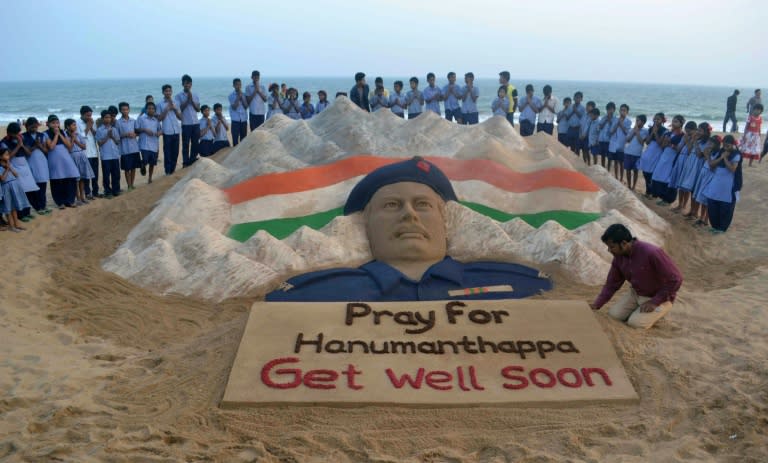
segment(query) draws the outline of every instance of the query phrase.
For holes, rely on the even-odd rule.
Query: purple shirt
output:
[[[651,297],[651,302],[657,306],[669,301],[673,302],[683,280],[681,273],[669,256],[660,248],[649,243],[634,240],[629,256],[614,256],[611,267],[604,287],[594,303],[595,307],[599,309],[620,289],[624,282],[628,281],[638,295],[644,297]]]

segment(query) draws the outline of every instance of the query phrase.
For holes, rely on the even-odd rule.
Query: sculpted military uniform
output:
[[[552,288],[551,280],[537,270],[518,264],[495,262],[460,263],[445,255],[447,247],[444,210],[445,201],[458,201],[450,181],[440,169],[422,158],[415,158],[381,167],[370,173],[353,188],[344,207],[344,214],[363,212],[366,218],[366,230],[374,260],[358,268],[343,268],[312,272],[294,277],[266,296],[266,301],[383,301],[524,298]],[[421,266],[413,273],[413,263]]]

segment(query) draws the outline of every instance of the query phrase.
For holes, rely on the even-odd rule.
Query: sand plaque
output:
[[[257,303],[253,305],[225,391],[221,407],[260,406],[281,404],[343,406],[382,405],[391,404],[411,406],[532,405],[575,405],[598,402],[630,402],[639,399],[612,347],[586,303],[577,301],[533,300],[486,300],[480,301],[281,303]]]

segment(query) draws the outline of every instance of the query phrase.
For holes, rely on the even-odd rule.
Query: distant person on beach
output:
[[[652,189],[652,176],[656,165],[662,152],[661,144],[661,140],[667,130],[665,126],[666,118],[664,113],[660,112],[654,115],[653,124],[645,141],[646,147],[641,156],[638,166],[643,172],[645,184],[645,190],[644,198],[650,200],[655,196]]]
[[[86,141],[86,155],[94,175],[90,182],[85,182],[85,189],[86,199],[91,200],[97,197],[103,197],[99,193],[98,181],[99,179],[98,173],[99,167],[99,153],[95,137],[96,129],[92,109],[88,106],[82,106],[80,109],[80,117],[77,121],[78,134]]]
[[[703,122],[698,125],[698,129],[695,141],[681,172],[681,177],[678,183],[678,188],[680,196],[681,214],[690,201],[690,207],[689,212],[682,214],[686,219],[691,220],[695,219],[698,215],[699,209],[699,205],[694,196],[694,190],[699,178],[702,166],[706,163],[710,147],[710,143],[711,133],[713,129],[711,125],[707,122]]]
[[[731,121],[731,128],[730,132],[738,132],[738,123],[736,118],[736,114],[737,100],[740,93],[738,89],[736,89],[731,96],[727,97],[726,107],[726,111],[723,123],[723,132],[726,132],[726,127],[729,120]]]
[[[266,119],[268,120],[272,117],[277,114],[283,114],[282,106],[283,100],[279,92],[279,87],[277,83],[272,83],[269,87],[269,93],[268,97],[267,102],[268,109]]]
[[[609,158],[609,154],[608,150],[610,141],[610,129],[614,121],[616,106],[612,101],[606,104],[606,113],[599,122],[598,126],[599,132],[599,136],[598,140],[600,149],[601,164],[605,169],[607,163],[607,170],[610,171],[611,163],[607,162]]]
[[[552,135],[554,130],[554,120],[559,108],[559,102],[558,98],[552,95],[552,87],[548,84],[543,87],[543,98],[541,108],[538,117],[537,132],[542,131]]]
[[[568,134],[569,146],[574,153],[578,154],[580,146],[580,142],[579,138],[581,125],[583,120],[586,116],[586,111],[584,107],[581,103],[583,99],[583,95],[581,91],[577,91],[574,95],[573,99],[573,103],[568,109],[566,113],[567,117],[567,121],[569,128]]]
[[[582,119],[582,123],[579,130],[579,152],[576,153],[578,157],[580,151],[582,157],[589,166],[590,155],[592,151],[591,147],[590,132],[599,121],[593,121],[591,115],[594,109],[596,109],[596,102],[589,100],[585,107],[585,112],[586,116]]]
[[[537,116],[542,105],[540,99],[534,95],[534,88],[532,84],[527,84],[525,90],[525,95],[519,99],[520,113],[519,122],[520,120],[520,135],[524,137],[533,135],[536,126]]]
[[[558,141],[563,145],[567,147],[569,146],[568,133],[569,128],[567,115],[569,114],[572,101],[570,97],[565,97],[563,100],[563,107],[557,114],[557,119]]]
[[[200,136],[199,129],[198,112],[200,112],[200,101],[198,95],[192,92],[192,78],[186,74],[181,78],[183,90],[175,96],[175,103],[181,112],[182,136],[182,163],[183,167],[188,167],[196,161],[199,151],[199,140]]]
[[[29,166],[39,190],[28,195],[28,199],[38,215],[46,215],[51,213],[51,210],[47,208],[47,186],[50,179],[49,170],[46,156],[47,150],[47,133],[38,133],[39,125],[39,121],[34,117],[29,117],[25,122],[26,131],[23,135],[23,142],[29,153],[27,160]]]
[[[614,257],[604,287],[590,307],[594,310],[598,310],[606,304],[623,285],[625,281],[630,283],[629,291],[609,309],[608,313],[612,318],[625,322],[631,327],[646,329],[650,328],[670,311],[683,281],[683,277],[674,262],[661,248],[633,237],[628,229],[623,224],[613,224],[606,229],[601,238]]]
[[[102,176],[102,182],[105,198],[109,199],[120,195],[120,137],[117,129],[112,126],[112,115],[106,110],[101,112],[102,126],[97,130],[96,139],[100,149]]]
[[[249,111],[249,104],[246,96],[242,90],[242,80],[236,77],[233,81],[233,90],[228,97],[229,105],[229,113],[231,122],[233,146],[237,146],[241,140],[245,139],[248,133]]]
[[[181,129],[180,121],[182,113],[172,97],[172,87],[168,84],[162,85],[163,100],[157,106],[158,120],[162,122],[163,144],[164,170],[166,175],[171,175],[175,170],[178,161]]]
[[[627,104],[621,104],[618,118],[611,124],[609,146],[608,145],[609,162],[613,161],[614,173],[615,178],[623,183],[624,175],[624,152],[627,136],[632,126],[632,120],[628,117],[630,108]]]
[[[754,96],[751,97],[748,101],[746,106],[747,114],[747,118],[752,112],[753,107],[757,104],[762,104],[761,97],[761,89],[756,89],[754,92]]]
[[[374,83],[374,88],[370,92],[368,96],[370,102],[377,91],[377,90],[381,89],[381,91],[388,101],[389,95],[389,91],[385,88],[383,78],[381,77],[376,77]]]
[[[747,120],[744,133],[740,145],[742,154],[744,158],[749,159],[749,166],[752,166],[754,160],[761,161],[761,131],[763,106],[760,102],[752,106],[752,110]]]
[[[384,87],[377,84],[373,91],[373,95],[369,98],[372,112],[375,112],[382,109],[387,109],[389,106],[389,99],[387,95],[385,95],[385,91]]]
[[[310,119],[315,115],[315,111],[314,107],[311,102],[311,92],[305,91],[302,95],[303,101],[300,108],[301,118],[307,120],[305,119]]]
[[[729,134],[724,137],[722,147],[719,153],[709,161],[709,167],[714,170],[711,180],[702,192],[707,199],[707,211],[712,234],[718,234],[725,233],[732,222],[736,204],[743,180],[743,175],[741,170],[742,162],[742,156],[737,146],[734,136]]]
[[[411,90],[406,93],[407,104],[408,120],[414,119],[420,115],[422,111],[422,106],[424,103],[423,93],[418,88],[419,80],[415,76],[410,78],[409,82]]]
[[[492,114],[495,116],[507,117],[508,111],[510,104],[509,99],[507,95],[507,89],[502,84],[497,91],[497,97],[493,101],[491,105]]]
[[[0,200],[0,212],[8,216],[8,223],[12,232],[19,232],[27,229],[22,227],[18,218],[18,211],[31,207],[18,179],[18,173],[12,165],[10,153],[4,145],[0,145],[0,185],[1,189]]]
[[[587,116],[588,124],[582,126],[585,134],[586,143],[582,147],[582,159],[587,166],[594,164],[597,164],[597,155],[599,151],[598,138],[599,131],[597,127],[600,115],[599,109],[593,106],[587,111]],[[593,102],[589,101],[588,105]],[[583,147],[586,146],[586,151]]]
[[[407,104],[406,95],[402,92],[403,88],[403,81],[398,80],[393,83],[393,91],[390,95],[389,100],[389,106],[391,111],[396,115],[401,118],[405,118],[405,111]]]
[[[214,138],[212,154],[216,154],[220,150],[230,146],[228,136],[229,126],[223,114],[223,106],[219,103],[215,103],[213,107],[214,113],[211,119],[212,121],[214,133]]]
[[[350,89],[349,96],[351,101],[366,112],[370,112],[369,95],[370,89],[365,80],[365,73],[359,72],[354,75],[355,85]]]
[[[149,102],[146,107],[146,114],[137,120],[136,129],[139,134],[139,147],[141,154],[143,164],[148,170],[148,183],[152,183],[153,177],[154,169],[158,162],[159,142],[159,138],[162,133],[162,128],[161,123],[157,117],[157,109],[155,103]]]
[[[460,85],[456,85],[456,72],[449,72],[447,75],[448,83],[441,90],[445,111],[445,118],[450,121],[455,121],[460,124],[462,124],[462,114],[460,102],[462,99],[462,89]]]
[[[64,120],[66,129],[72,143],[70,150],[70,154],[80,174],[79,178],[76,181],[76,206],[82,206],[88,203],[85,193],[85,186],[94,177],[94,173],[88,160],[86,153],[86,141],[79,135],[77,127],[77,122],[73,119]]]
[[[427,74],[427,82],[428,84],[422,92],[425,104],[425,110],[434,112],[439,116],[441,115],[440,102],[442,95],[441,89],[435,85],[436,78],[434,73],[431,72]]]
[[[50,176],[51,194],[55,203],[60,209],[76,207],[76,194],[77,182],[80,177],[80,173],[70,153],[72,142],[67,136],[65,131],[60,126],[60,119],[55,115],[48,115],[48,154],[47,158]]]
[[[18,123],[12,122],[6,128],[7,135],[0,142],[0,146],[8,150],[11,165],[15,171],[16,181],[21,188],[29,204],[23,208],[17,209],[17,218],[24,222],[32,221],[34,217],[31,213],[31,203],[30,198],[36,197],[39,191],[39,187],[36,182],[27,159],[31,152],[24,144],[21,132],[21,127]]]
[[[683,128],[686,122],[685,118],[681,115],[674,115],[672,122],[671,129],[662,136],[659,143],[662,150],[652,174],[652,191],[654,196],[659,198],[656,204],[660,206],[668,206],[672,204],[677,197],[677,191],[669,185],[670,183],[675,160],[682,147],[684,132]]]
[[[499,84],[505,88],[506,94],[510,104],[506,117],[512,126],[514,126],[514,114],[518,107],[518,93],[514,85],[509,83],[511,76],[509,71],[503,71],[499,73]]]
[[[289,118],[295,120],[301,119],[301,104],[298,100],[298,90],[292,87],[287,90],[287,97],[283,101],[282,106],[282,110],[285,115]]]
[[[142,165],[138,143],[138,136],[136,130],[136,121],[130,117],[130,105],[126,102],[120,102],[119,107],[122,116],[115,125],[119,134],[120,140],[120,165],[124,173],[127,184],[127,191],[131,191],[135,189],[134,185],[136,169]]]
[[[212,155],[214,136],[213,124],[210,117],[210,109],[208,105],[201,105],[201,116],[199,120],[200,139],[199,146],[199,152],[202,157],[207,157]]]
[[[246,88],[245,93],[249,110],[249,115],[250,131],[253,131],[264,123],[266,111],[266,105],[268,98],[266,89],[264,85],[260,84],[260,71],[253,69],[251,76],[252,82]]]
[[[330,104],[327,98],[327,93],[324,89],[317,92],[318,97],[318,101],[315,106],[315,114],[318,114],[327,109]]]
[[[639,172],[638,169],[638,163],[644,148],[644,141],[648,135],[648,131],[645,127],[647,120],[647,116],[642,114],[636,117],[634,126],[627,136],[624,159],[624,168],[627,174],[627,184],[630,190],[635,190]]]
[[[473,125],[479,123],[479,114],[477,105],[477,101],[479,97],[479,88],[474,85],[474,81],[475,75],[471,72],[467,72],[464,76],[465,85],[461,90],[461,101],[462,122],[466,125]]]

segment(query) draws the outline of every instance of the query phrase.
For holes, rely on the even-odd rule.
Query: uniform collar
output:
[[[402,281],[413,282],[397,269],[383,262],[374,260],[359,267],[368,273],[372,279],[376,281],[382,292],[388,292]],[[422,277],[419,283],[427,280],[431,278],[443,279],[461,286],[463,279],[463,265],[449,257],[446,256],[443,260],[429,267]]]

